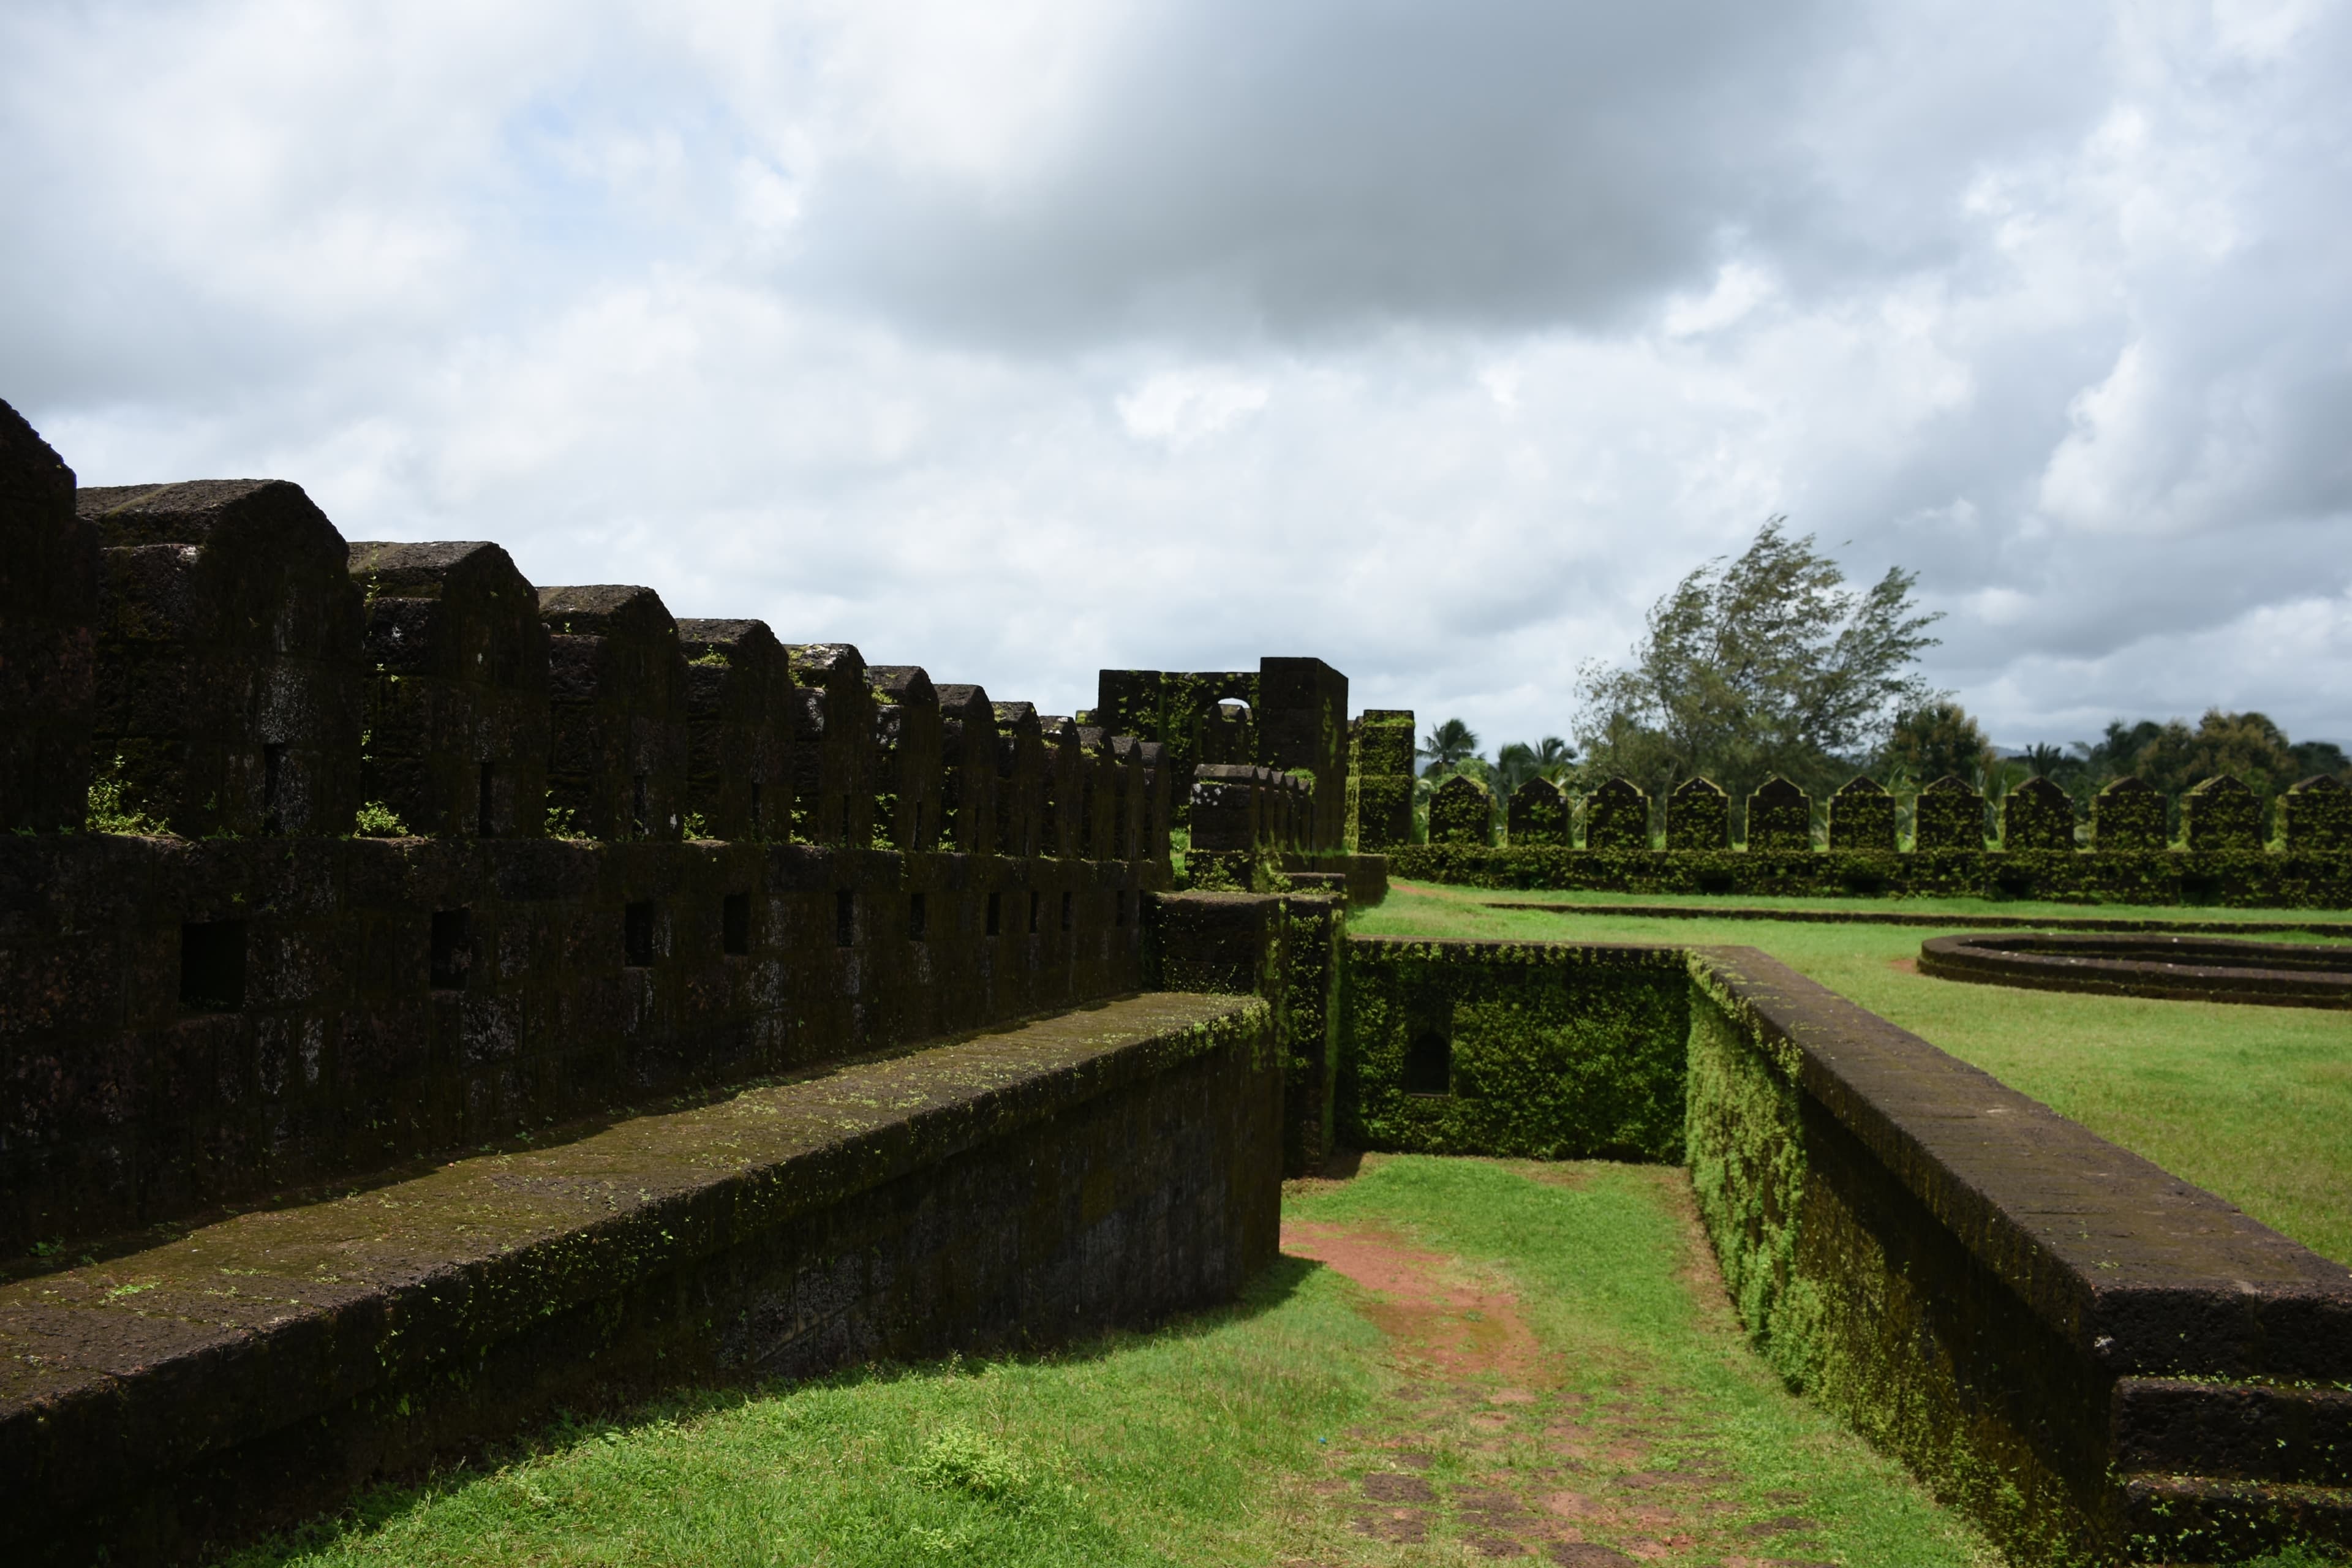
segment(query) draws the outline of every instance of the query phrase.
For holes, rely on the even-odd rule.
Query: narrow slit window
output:
[[[1075,900],[1073,892],[1065,891],[1061,894],[1060,911],[1060,928],[1065,933],[1074,929]]]
[[[985,933],[992,938],[1001,934],[1002,891],[991,891],[987,896],[985,917]]]
[[[925,892],[916,891],[909,894],[908,917],[909,940],[919,942],[927,940],[927,903]]]
[[[721,930],[723,952],[730,956],[748,956],[751,950],[751,899],[748,893],[726,894],[722,900]]]
[[[430,985],[434,990],[464,991],[473,959],[469,910],[463,909],[436,911],[432,916],[430,932]]]
[[[263,831],[268,834],[278,834],[284,831],[283,802],[285,794],[287,744],[280,742],[264,744],[263,750],[264,776],[263,786]]]
[[[842,947],[852,947],[856,942],[855,895],[851,889],[839,889],[836,894],[836,945]]]
[[[624,912],[624,963],[629,967],[651,967],[655,959],[655,906],[649,900],[626,903]]]
[[[1116,896],[1116,922],[1118,926],[1124,927],[1129,923],[1129,892],[1126,889],[1119,889]]]
[[[244,1005],[247,939],[245,921],[239,921],[184,923],[180,978],[181,1007],[191,1012],[234,1012]]]

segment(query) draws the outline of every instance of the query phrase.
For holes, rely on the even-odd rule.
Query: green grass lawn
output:
[[[1407,883],[1398,885],[1485,901],[1705,909],[1727,907],[1805,911],[1875,910],[1906,915],[1937,914],[2076,919],[2111,919],[2133,921],[2162,921],[2291,925],[2303,920],[2332,926],[2352,926],[2352,910],[2069,902],[1966,897],[1912,897],[1874,900],[1846,897],[1716,895],[1676,893],[1643,894],[1598,890],[1492,889]]]
[[[1572,914],[1483,909],[1486,900],[1525,901],[1517,894],[1398,883],[1384,904],[1350,918],[1360,934],[1755,946],[2179,1175],[2220,1194],[2264,1222],[2336,1260],[2352,1263],[2352,1016],[2339,1011],[2150,1000],[2029,991],[1937,980],[1899,969],[1928,937],[1967,931],[1970,910],[2014,912],[2026,906],[1963,900],[1949,929]],[[2148,918],[2153,911],[2134,906],[2049,906],[2050,911]],[[1903,900],[1886,906],[1911,912],[1937,907],[1937,901]],[[1554,895],[1583,902],[1598,895]],[[2237,911],[2273,919],[2279,911]]]
[[[1285,1218],[1428,1250],[1435,1279],[1493,1292],[1454,1326],[1475,1331],[1499,1310],[1521,1318],[1538,1349],[1504,1380],[1461,1368],[1434,1382],[1365,1289],[1332,1269],[1290,1258],[1261,1277],[1241,1306],[1062,1354],[882,1371],[793,1387],[688,1395],[614,1419],[562,1424],[494,1462],[368,1498],[348,1517],[236,1558],[241,1564],[857,1564],[1463,1563],[1474,1532],[1507,1527],[1539,1543],[1577,1524],[1589,1540],[1624,1541],[1691,1524],[1675,1560],[1704,1563],[1755,1552],[1889,1568],[1995,1562],[1988,1547],[1894,1465],[1778,1384],[1745,1349],[1696,1239],[1680,1171],[1613,1165],[1516,1166],[1491,1161],[1395,1158],[1289,1196]],[[1375,1507],[1381,1482],[1423,1489],[1425,1508]],[[1420,1541],[1366,1533],[1411,1512]]]

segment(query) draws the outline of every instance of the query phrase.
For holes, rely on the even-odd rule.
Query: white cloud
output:
[[[1123,426],[1137,439],[1161,443],[1180,450],[1224,431],[1266,406],[1268,388],[1222,370],[1197,368],[1154,373],[1117,400],[1117,407]]]
[[[1624,650],[1654,595],[1782,510],[1866,577],[1901,563],[1949,618],[1932,670],[2011,741],[2077,738],[2112,716],[2260,706],[2295,732],[2352,740],[2352,304],[2351,15],[2313,3],[2073,9],[1938,0],[1886,7],[1312,0],[1293,5],[1031,0],[982,9],[928,0],[306,7],[275,0],[118,3],[0,11],[1,391],[93,482],[273,472],[304,482],[352,537],[494,537],[541,581],[650,581],[682,613],[747,613],[1065,710],[1089,702],[1097,665],[1202,666],[1316,651],[1351,673],[1356,702],[1462,713],[1493,741],[1565,731],[1575,666]]]

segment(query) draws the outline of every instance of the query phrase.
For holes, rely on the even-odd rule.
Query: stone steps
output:
[[[856,1358],[1051,1341],[1228,1296],[1274,1253],[1278,1208],[1280,1079],[1266,1005],[1250,996],[1160,993],[1130,996],[743,1092],[696,1109],[624,1121],[558,1146],[459,1160],[409,1180],[304,1206],[245,1213],[150,1250],[0,1287],[0,1458],[18,1505],[0,1516],[0,1556],[74,1558],[100,1542],[132,1558],[176,1556],[515,1426],[551,1405],[698,1376],[796,1375]]]

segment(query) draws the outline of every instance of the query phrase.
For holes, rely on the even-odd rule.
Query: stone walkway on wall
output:
[[[1589,1360],[1570,1389],[1561,1360],[1539,1342],[1511,1293],[1463,1279],[1442,1256],[1417,1248],[1377,1226],[1291,1221],[1283,1229],[1284,1251],[1325,1264],[1364,1289],[1359,1309],[1381,1330],[1401,1378],[1391,1419],[1334,1437],[1329,1462],[1334,1475],[1315,1489],[1367,1546],[1452,1541],[1472,1559],[1533,1561],[1586,1568],[1647,1563],[1711,1563],[1727,1568],[1829,1568],[1815,1544],[1802,1494],[1768,1492],[1761,1518],[1683,1390],[1644,1380],[1636,1366],[1601,1370],[1599,1393]],[[1318,1559],[1291,1559],[1285,1568],[1333,1568]],[[1449,1451],[1462,1462],[1440,1468],[1435,1458]]]

